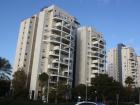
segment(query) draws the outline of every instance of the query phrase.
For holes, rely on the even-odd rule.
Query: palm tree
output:
[[[42,91],[43,88],[47,88],[46,87],[48,81],[49,75],[44,72],[41,74],[40,73],[38,80],[39,80],[39,84],[41,88],[41,98],[43,93],[44,96],[44,94],[45,89]]]
[[[128,87],[131,87],[134,82],[134,79],[130,76],[129,76],[125,79],[125,83],[126,83]]]
[[[5,80],[10,80],[11,70],[11,66],[8,60],[4,58],[0,57],[0,79]]]

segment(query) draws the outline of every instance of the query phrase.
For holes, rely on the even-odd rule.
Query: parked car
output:
[[[94,102],[92,102],[82,101],[84,102],[79,102],[74,105],[99,105]]]

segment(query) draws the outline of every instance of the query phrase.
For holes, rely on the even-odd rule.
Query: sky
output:
[[[19,29],[21,21],[37,13],[44,7],[54,4],[66,11],[70,14],[77,18],[78,20],[81,24],[81,26],[91,26],[95,28],[98,32],[102,32],[103,36],[106,41],[106,47],[107,51],[112,48],[116,47],[118,43],[123,43],[134,48],[138,56],[139,54],[140,56],[140,0],[0,0],[0,57],[4,57],[9,60],[12,65],[14,64],[15,55]]]

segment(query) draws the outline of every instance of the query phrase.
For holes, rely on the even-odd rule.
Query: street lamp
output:
[[[97,102],[97,91],[95,89],[95,102]]]
[[[47,92],[47,102],[48,104],[49,94],[49,85],[50,79],[50,75],[48,73],[48,80],[47,87],[48,85]]]
[[[87,101],[87,97],[88,85],[89,81],[86,81],[86,96],[85,101]]]
[[[119,99],[119,94],[116,94],[117,105],[118,105]]]

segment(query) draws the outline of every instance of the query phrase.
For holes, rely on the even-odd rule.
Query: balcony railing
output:
[[[50,55],[54,55],[59,56],[59,53],[55,53],[54,51],[50,51],[49,54]]]
[[[48,66],[49,69],[58,69],[58,66],[54,66],[50,64]]]
[[[58,46],[56,46],[52,49],[55,50],[59,50],[61,48]]]
[[[54,63],[58,63],[60,61],[57,59],[55,59],[51,62]]]

